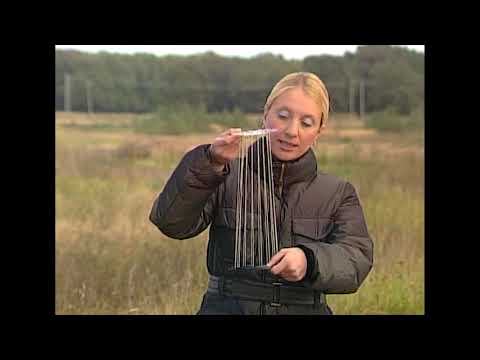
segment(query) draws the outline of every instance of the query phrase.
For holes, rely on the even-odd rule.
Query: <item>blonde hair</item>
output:
[[[266,101],[264,108],[264,116],[265,118],[272,105],[277,98],[286,91],[297,87],[301,87],[307,95],[311,97],[319,107],[321,115],[321,127],[325,127],[329,114],[330,108],[328,92],[325,85],[315,74],[306,72],[295,72],[287,75],[280,80],[273,88]]]

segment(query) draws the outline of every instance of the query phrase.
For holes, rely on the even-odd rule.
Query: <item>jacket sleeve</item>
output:
[[[332,232],[326,242],[311,243],[302,247],[307,256],[307,260],[310,259],[308,266],[310,267],[306,280],[314,288],[328,294],[352,293],[356,292],[372,268],[373,262],[373,242],[368,232],[362,208],[355,189],[348,181],[344,186],[341,204],[334,215],[334,224]]]
[[[181,161],[167,182],[163,190],[155,200],[149,216],[150,221],[157,226],[162,233],[169,237],[177,239],[185,239],[194,237],[206,229],[213,219],[217,198],[217,188],[225,179],[229,172],[228,164],[221,173],[213,167],[208,153],[209,145],[200,145],[186,154]]]

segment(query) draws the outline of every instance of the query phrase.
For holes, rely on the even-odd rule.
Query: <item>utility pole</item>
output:
[[[360,94],[360,117],[362,121],[364,120],[365,112],[365,81],[362,79],[360,82],[360,86],[359,90]]]
[[[71,77],[68,73],[64,73],[64,111],[67,112],[71,112]]]
[[[350,77],[349,96],[349,109],[350,117],[353,118],[353,114],[355,110],[354,108],[355,104],[354,100],[355,92],[354,83],[352,79]]]
[[[91,82],[88,80],[86,80],[86,89],[87,105],[88,113],[90,116],[93,112],[93,104],[91,90]]]

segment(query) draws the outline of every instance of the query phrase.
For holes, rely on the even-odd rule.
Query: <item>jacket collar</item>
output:
[[[312,149],[310,149],[300,157],[296,159],[288,161],[283,161],[277,158],[271,153],[272,160],[273,178],[276,185],[282,176],[282,184],[287,187],[297,182],[308,181],[317,173],[317,163],[315,155]],[[248,159],[248,163],[255,173],[259,172],[261,177],[263,178],[263,163],[267,164],[266,160],[265,160],[267,152],[266,142],[262,140],[257,140],[249,149],[247,155]],[[264,151],[258,152],[263,147]]]

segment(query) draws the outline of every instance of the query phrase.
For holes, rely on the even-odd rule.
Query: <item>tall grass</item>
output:
[[[147,219],[152,203],[189,145],[180,146],[185,137],[164,137],[161,143],[162,151],[153,151],[146,157],[121,157],[115,149],[108,150],[93,147],[86,151],[84,144],[97,139],[90,134],[65,129],[57,133],[56,148],[56,313],[61,314],[193,314],[197,310],[207,283],[206,256],[207,230],[195,238],[181,241],[170,239],[162,235]],[[375,259],[373,269],[358,292],[350,295],[328,295],[328,301],[336,314],[422,314],[424,310],[424,293],[423,262],[424,240],[423,154],[420,143],[413,152],[400,151],[403,145],[418,143],[418,136],[413,134],[407,138],[403,135],[389,135],[389,149],[382,148],[378,138],[368,140],[347,142],[333,140],[320,142],[315,149],[320,169],[347,178],[356,186],[364,209],[367,223],[375,245]],[[332,151],[337,146],[341,146],[342,151]],[[71,141],[70,135],[76,137],[77,141]],[[123,143],[118,138],[118,148]]]
[[[382,132],[402,132],[421,129],[424,129],[424,109],[419,107],[416,110],[409,114],[399,114],[392,109],[388,109],[384,111],[373,113],[367,116],[366,125],[367,127],[376,129]]]
[[[212,131],[208,124],[216,124],[227,128],[232,127],[240,127],[245,124],[246,119],[242,112],[236,109],[232,112],[208,113],[205,105],[194,105],[184,104],[182,105],[160,105],[155,113],[141,116],[135,121],[134,126],[135,131],[139,133],[152,134],[172,134],[176,135],[190,133],[203,133]]]
[[[368,228],[374,242],[374,267],[364,283],[356,294],[346,295],[329,295],[328,300],[335,312],[343,314],[420,314],[424,312],[424,277],[424,160],[422,151],[402,152],[393,147],[389,151],[377,151],[375,145],[368,154],[362,154],[359,144],[354,143],[348,144],[336,155],[328,155],[327,146],[320,143],[316,149],[319,168],[330,173],[335,174],[349,181],[355,186],[364,210]],[[389,138],[399,145],[409,140],[398,136]],[[414,138],[417,134],[411,133]]]

